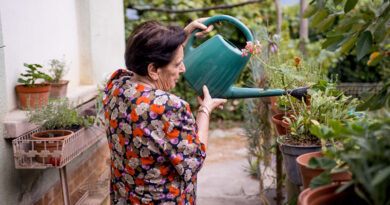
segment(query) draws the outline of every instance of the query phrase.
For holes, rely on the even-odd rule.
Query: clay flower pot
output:
[[[35,142],[34,144],[35,150],[39,153],[45,150],[50,152],[51,153],[52,153],[56,150],[62,150],[62,146],[63,142],[62,141],[58,142],[59,140],[63,140],[70,136],[74,134],[73,131],[67,130],[45,130],[47,131],[43,131],[35,133],[31,135],[31,139],[35,140],[44,141],[46,142]],[[50,164],[51,162],[49,161],[53,158],[50,154],[46,157],[42,157],[38,155],[37,154],[36,159],[36,160],[41,163]],[[53,137],[49,137],[49,135],[53,135]]]
[[[273,115],[272,118],[272,122],[274,123],[278,133],[278,135],[286,135],[287,133],[287,132],[286,128],[282,126],[282,122],[283,118],[285,115],[284,113],[280,113],[280,114]]]
[[[53,82],[50,82],[51,88],[49,98],[52,99],[61,98],[66,97],[68,84],[70,82],[67,80],[62,80],[57,83]]]
[[[367,204],[355,194],[353,187],[350,187],[342,192],[336,193],[336,191],[342,184],[337,183],[329,185],[323,186],[313,190],[310,190],[310,188],[305,189],[299,196],[298,205],[326,205],[330,204],[334,205],[355,204],[363,205]]]
[[[304,188],[308,188],[312,179],[312,178],[316,177],[321,174],[325,170],[320,168],[313,169],[308,167],[309,160],[313,157],[318,158],[322,158],[323,156],[321,152],[312,152],[310,153],[304,154],[298,157],[296,160],[299,165],[300,172],[302,177],[303,186]],[[331,173],[330,176],[333,181],[336,182],[350,181],[352,178],[350,173],[348,172],[338,172],[336,173]]]
[[[40,108],[44,106],[46,106],[49,95],[49,92],[51,88],[52,87],[48,84],[41,84],[40,86],[36,87],[30,87],[23,85],[18,85],[15,87],[19,101],[20,108],[23,109],[30,109],[28,108],[35,109]]]

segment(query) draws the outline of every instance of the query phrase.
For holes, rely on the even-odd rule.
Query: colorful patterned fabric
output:
[[[205,145],[200,142],[197,133],[197,126],[193,115],[187,102],[172,94],[158,89],[152,89],[132,81],[132,73],[126,70],[120,69],[115,72],[109,80],[105,89],[106,95],[104,101],[107,139],[111,154],[111,184],[110,192],[112,204],[195,204],[196,194],[196,176],[201,167],[206,156],[205,151]]]

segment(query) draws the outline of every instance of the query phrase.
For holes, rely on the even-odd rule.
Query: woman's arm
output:
[[[204,97],[203,99],[198,96],[198,101],[201,106],[197,113],[197,117],[196,121],[198,126],[198,135],[201,142],[207,146],[208,135],[209,125],[209,118],[212,111],[217,107],[227,102],[227,99],[212,98],[209,93],[207,86],[203,86],[203,91]]]

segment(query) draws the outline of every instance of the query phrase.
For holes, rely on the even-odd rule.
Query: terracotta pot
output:
[[[274,123],[277,130],[278,135],[285,135],[287,134],[287,130],[286,128],[282,126],[282,122],[283,118],[285,115],[284,113],[280,113],[280,114],[273,115],[272,118],[272,122]]]
[[[299,205],[326,205],[333,204],[331,205],[353,204],[357,204],[362,205],[367,204],[355,194],[353,187],[349,187],[349,188],[337,194],[336,191],[342,184],[336,183],[334,184],[328,185],[312,190],[309,188],[305,189],[299,196]]]
[[[285,166],[286,170],[286,174],[289,181],[294,184],[298,185],[302,185],[302,179],[298,165],[296,159],[299,156],[303,154],[319,151],[321,150],[321,146],[319,145],[308,146],[294,145],[286,144],[282,142],[281,142],[279,138],[277,138],[277,142],[280,150],[282,152],[283,158],[283,162]]]
[[[46,150],[52,153],[56,150],[62,150],[62,146],[63,142],[62,141],[58,142],[58,140],[63,140],[72,135],[73,135],[73,132],[69,130],[45,130],[47,131],[38,132],[31,135],[31,139],[35,140],[46,141],[44,142],[35,142],[34,145],[35,146],[35,150],[39,153],[44,150]],[[36,156],[36,160],[42,163],[49,164],[52,157],[52,155],[48,155],[47,157]],[[48,135],[50,134],[54,134],[56,136],[54,137],[43,137]]]
[[[303,186],[304,188],[308,188],[312,179],[312,178],[316,177],[321,174],[324,170],[324,169],[319,168],[313,169],[308,167],[309,160],[313,157],[318,158],[322,158],[323,154],[320,152],[313,152],[311,153],[303,154],[297,158],[297,162],[299,165],[300,172],[302,177]],[[336,173],[331,173],[330,176],[333,180],[334,182],[338,182],[349,181],[353,178],[349,172],[338,172]]]
[[[50,82],[51,87],[50,94],[49,98],[52,99],[61,98],[66,97],[68,84],[70,82],[67,80],[62,80],[57,83],[54,82]]]
[[[44,106],[46,106],[49,95],[49,93],[51,86],[48,84],[40,84],[40,86],[36,87],[28,87],[24,85],[18,85],[15,87],[19,101],[19,105],[21,109],[30,109],[28,108],[35,109],[40,108]]]

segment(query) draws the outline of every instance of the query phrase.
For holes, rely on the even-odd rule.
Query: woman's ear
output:
[[[147,68],[149,77],[153,80],[158,80],[159,76],[158,78],[158,68],[152,63],[150,63]]]

